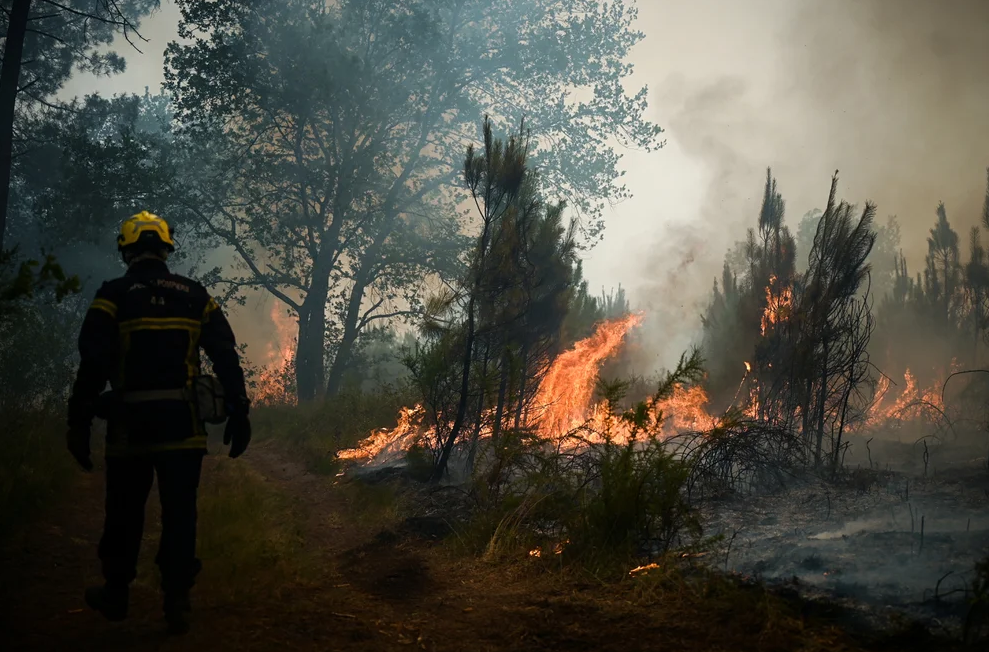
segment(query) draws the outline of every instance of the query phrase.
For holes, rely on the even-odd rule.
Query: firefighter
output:
[[[162,531],[156,562],[160,570],[165,619],[170,632],[178,634],[188,631],[189,593],[201,565],[196,556],[197,492],[207,436],[194,386],[200,379],[200,347],[209,358],[220,385],[227,419],[223,443],[230,444],[229,457],[241,456],[250,442],[249,404],[233,332],[226,318],[202,284],[171,273],[165,262],[174,249],[173,233],[164,219],[144,211],[125,220],[117,237],[118,249],[127,267],[126,275],[103,284],[86,314],[79,339],[80,364],[69,402],[67,445],[70,452],[85,470],[91,470],[90,431],[94,416],[107,418],[105,524],[98,550],[105,585],[86,589],[86,603],[111,621],[124,620],[128,611],[129,585],[134,579],[143,530],[146,501],[156,474],[161,508]],[[101,394],[109,381],[111,390]]]

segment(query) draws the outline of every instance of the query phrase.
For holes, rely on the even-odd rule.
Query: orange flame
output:
[[[589,416],[589,410],[601,363],[615,354],[629,331],[641,323],[642,315],[632,314],[618,320],[602,323],[591,336],[578,342],[571,349],[557,356],[541,383],[535,403],[542,411],[537,418],[543,435],[550,438],[564,434],[583,424]]]
[[[268,342],[266,353],[267,363],[261,372],[254,391],[253,403],[260,405],[283,404],[295,404],[298,400],[290,390],[288,381],[291,376],[294,341],[294,326],[289,316],[280,307],[276,301],[272,306],[270,316],[276,331],[276,336]]]
[[[718,419],[708,414],[706,408],[709,398],[705,390],[697,385],[687,388],[677,384],[671,396],[653,405],[653,411],[657,418],[661,412],[665,420],[663,429],[668,432],[701,431],[713,428],[717,423]]]
[[[399,454],[407,450],[427,433],[423,425],[425,410],[420,404],[410,408],[401,408],[398,423],[395,428],[384,428],[372,431],[371,435],[359,443],[358,448],[342,450],[337,454],[340,459],[357,460],[362,460],[372,459],[380,455]]]
[[[561,354],[553,361],[540,386],[535,403],[535,421],[542,436],[551,440],[557,440],[589,420],[601,425],[609,412],[600,405],[592,406],[593,396],[600,365],[618,351],[627,333],[641,322],[642,315],[629,315],[620,319],[601,323],[591,336],[578,342],[569,350]],[[430,439],[436,435],[436,427],[426,424],[426,414],[421,405],[410,408],[402,408],[396,428],[375,430],[355,448],[337,452],[340,459],[368,461],[377,458],[392,458],[407,450],[416,443]],[[686,396],[674,396],[683,406],[699,399],[697,393]],[[490,429],[485,429],[480,434],[482,438],[491,437]]]
[[[777,277],[772,275],[765,290],[766,298],[766,305],[761,322],[761,334],[765,336],[769,327],[788,320],[793,307],[793,286],[785,286],[776,293],[772,290],[777,282]]]
[[[957,360],[953,359],[950,368],[939,373],[933,384],[922,390],[918,389],[918,383],[910,369],[905,369],[903,389],[891,404],[883,399],[889,394],[890,380],[884,376],[880,379],[876,392],[876,400],[869,411],[866,421],[867,426],[875,427],[887,424],[931,417],[931,412],[944,411],[944,406],[941,396],[942,387],[949,374],[956,372],[960,368]]]

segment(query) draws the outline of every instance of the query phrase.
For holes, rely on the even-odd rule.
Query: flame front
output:
[[[589,421],[596,425],[603,425],[608,412],[600,405],[593,405],[593,396],[599,369],[603,362],[616,354],[630,330],[641,323],[642,315],[629,315],[623,318],[602,323],[591,336],[578,342],[569,350],[561,354],[553,361],[543,379],[534,402],[534,421],[541,436],[547,439],[556,440]],[[393,459],[418,442],[431,440],[436,434],[435,427],[426,423],[426,413],[421,405],[401,409],[397,426],[374,431],[354,448],[340,451],[337,455],[341,459],[367,461],[375,459]],[[687,392],[669,399],[685,406],[697,402],[702,398],[696,393]],[[486,429],[479,434],[483,438],[490,437],[490,430]],[[696,419],[696,415],[685,417],[689,423]]]
[[[297,398],[289,388],[292,371],[294,340],[294,326],[288,315],[280,307],[280,303],[274,302],[270,314],[277,336],[268,342],[266,353],[267,363],[262,370],[255,387],[253,402],[260,405],[281,404],[296,404]]]
[[[618,352],[629,332],[641,323],[643,316],[635,314],[600,324],[593,334],[558,356],[550,365],[538,389],[532,408],[532,426],[544,441],[574,446],[568,435],[580,430],[579,442],[600,443],[606,438],[621,445],[637,437],[640,431],[631,422],[616,415],[606,401],[594,403],[594,393],[601,364]],[[652,399],[646,402],[647,430],[662,438],[685,432],[705,432],[717,427],[720,420],[708,411],[709,397],[703,386],[676,385],[670,395],[658,400]],[[355,448],[339,451],[338,457],[346,460],[361,461],[397,459],[416,444],[435,441],[438,429],[428,420],[424,407],[417,405],[400,410],[397,427],[375,430]],[[930,411],[943,409],[939,390],[947,375],[943,374],[936,384],[921,392],[912,373],[908,369],[904,375],[904,387],[894,400],[884,400],[889,394],[889,379],[883,379],[877,388],[875,401],[860,427],[873,427],[932,415]],[[753,365],[746,361],[744,374],[731,405],[742,395],[748,394],[742,413],[751,420],[764,420],[760,405],[761,391],[758,378],[752,377]],[[792,289],[784,288],[778,296],[767,288],[767,304],[763,325],[768,328],[788,318],[792,299]],[[483,439],[491,437],[490,425],[485,425],[478,435]],[[291,356],[282,354],[281,360],[286,363]],[[537,557],[543,552],[537,548],[532,554]]]
[[[885,376],[880,379],[876,391],[876,399],[869,411],[866,421],[866,426],[875,427],[893,425],[897,423],[925,418],[936,418],[936,413],[944,412],[944,405],[941,394],[942,387],[950,374],[959,370],[959,364],[954,358],[949,369],[940,371],[930,387],[919,390],[916,378],[909,368],[904,371],[903,389],[891,404],[883,399],[889,394],[891,381]]]
[[[540,431],[544,437],[554,437],[570,431],[584,423],[590,415],[593,396],[601,364],[616,353],[630,330],[641,323],[641,315],[633,314],[619,320],[602,323],[591,336],[576,343],[573,347],[556,358],[541,383],[535,404],[540,412],[538,418]]]
[[[360,442],[357,448],[342,450],[337,453],[340,459],[362,460],[372,459],[380,455],[398,454],[407,450],[426,434],[423,425],[425,410],[420,404],[410,408],[402,408],[399,415],[398,424],[395,428],[384,428],[373,431],[370,436]]]

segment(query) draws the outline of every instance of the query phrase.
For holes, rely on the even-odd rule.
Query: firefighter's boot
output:
[[[189,616],[191,612],[191,605],[188,593],[166,593],[164,600],[164,615],[168,628],[169,634],[176,635],[182,635],[187,633],[190,627],[189,622]]]
[[[129,598],[129,591],[127,585],[117,586],[109,585],[88,587],[85,592],[85,600],[88,606],[102,614],[108,621],[121,621],[127,618]]]

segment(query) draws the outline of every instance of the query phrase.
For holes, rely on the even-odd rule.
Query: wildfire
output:
[[[755,385],[751,385],[749,392],[749,406],[744,412],[745,415],[752,419],[759,419],[759,388]]]
[[[544,438],[552,441],[586,424],[590,426],[585,438],[592,442],[602,442],[601,433],[606,433],[615,443],[626,443],[635,436],[631,424],[614,416],[608,403],[591,404],[599,366],[617,351],[629,331],[641,322],[641,315],[630,315],[624,319],[602,324],[592,336],[577,343],[574,347],[557,358],[541,385],[536,404],[544,407],[539,419],[540,431]],[[662,417],[663,434],[712,428],[716,421],[705,409],[709,399],[705,390],[698,386],[685,387],[678,385],[668,397],[658,401],[651,401],[648,407],[650,423],[656,425]]]
[[[578,342],[569,350],[561,354],[553,361],[540,386],[535,402],[534,422],[541,436],[549,441],[558,441],[567,434],[586,424],[590,426],[589,440],[599,440],[597,433],[606,432],[615,442],[624,442],[633,436],[631,426],[623,420],[614,417],[606,402],[593,403],[598,371],[602,363],[617,352],[629,331],[641,323],[642,315],[630,315],[623,318],[601,324],[591,336]],[[375,430],[354,449],[340,451],[337,457],[350,460],[394,459],[419,441],[428,440],[435,436],[435,427],[427,424],[425,410],[419,405],[401,410],[396,428]],[[701,387],[676,387],[670,396],[649,406],[649,414],[655,424],[661,414],[664,419],[664,432],[708,429],[716,422],[704,410],[709,398]],[[481,431],[481,438],[490,437],[490,431]]]
[[[772,275],[765,290],[766,298],[766,305],[761,322],[761,334],[765,336],[769,327],[788,320],[793,306],[793,290],[791,286],[785,286],[777,292],[772,291],[777,282],[777,277]]]
[[[941,395],[941,389],[949,374],[958,370],[959,366],[957,360],[953,360],[949,370],[940,372],[934,382],[927,388],[920,390],[916,378],[909,368],[905,370],[903,389],[891,405],[882,399],[889,393],[890,381],[886,376],[880,379],[876,392],[876,401],[868,413],[867,426],[878,426],[892,422],[899,422],[919,419],[930,415],[931,411],[943,411],[944,407]]]
[[[417,405],[411,408],[401,408],[397,427],[390,429],[386,428],[375,430],[354,449],[340,450],[337,456],[342,459],[373,459],[381,455],[396,455],[407,450],[425,434],[423,423],[425,411],[421,405]]]
[[[707,393],[702,387],[695,385],[688,388],[678,385],[671,396],[655,404],[654,413],[658,418],[660,411],[665,419],[664,430],[668,432],[701,431],[713,428],[717,422],[717,418],[711,416],[707,411],[706,407],[709,401]]]
[[[285,403],[296,404],[296,398],[290,387],[289,379],[291,378],[294,343],[294,327],[291,320],[276,301],[271,308],[270,316],[276,331],[276,337],[268,342],[266,353],[267,363],[262,370],[255,386],[253,402],[260,405]]]
[[[566,547],[570,543],[569,539],[554,544],[553,555],[561,555],[564,551]],[[529,551],[528,556],[534,558],[540,558],[542,555],[542,548],[538,546]]]
[[[578,342],[570,349],[557,357],[541,383],[535,403],[542,411],[537,418],[544,437],[554,437],[570,431],[587,421],[600,366],[606,360],[615,354],[629,331],[641,323],[642,315],[632,314],[622,319],[601,324],[591,336]]]

